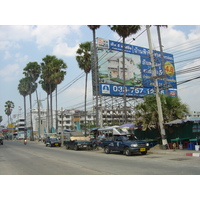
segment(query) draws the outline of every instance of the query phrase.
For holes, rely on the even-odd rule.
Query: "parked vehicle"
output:
[[[45,142],[47,148],[47,146],[54,147],[52,146],[57,146],[61,147],[61,143],[59,139],[55,137],[49,137],[51,138],[47,138]]]
[[[64,144],[66,147],[66,149],[74,149],[72,150],[87,149],[87,150],[91,149],[91,145],[92,146],[89,138],[84,136],[83,136],[82,132],[78,131],[69,131],[65,133],[64,134]]]
[[[91,142],[86,140],[73,140],[69,141],[64,141],[64,145],[66,146],[66,149],[72,149],[78,151],[76,150],[83,149],[87,149],[87,150],[91,149]]]
[[[3,145],[3,139],[4,138],[0,137],[0,145]]]
[[[139,152],[144,155],[145,155],[150,148],[148,143],[144,141],[137,140],[137,139],[135,136],[131,135],[114,135],[112,140],[104,140],[100,142],[99,146],[103,148],[104,148],[104,152],[107,154],[111,153],[113,151],[118,151],[125,154],[127,156],[131,155],[133,153]]]

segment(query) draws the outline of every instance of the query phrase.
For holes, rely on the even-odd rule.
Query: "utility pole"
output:
[[[163,113],[162,110],[160,96],[159,92],[158,81],[156,75],[156,70],[154,60],[153,52],[152,48],[152,44],[150,30],[150,25],[146,25],[148,40],[149,45],[150,55],[152,66],[152,73],[154,81],[154,86],[156,90],[156,99],[158,112],[159,124],[160,130],[162,141],[163,148],[164,150],[164,146],[168,145],[166,137],[166,135],[164,127]]]
[[[96,101],[96,127],[100,126],[99,125],[99,119],[98,104],[98,91],[99,93],[98,84],[98,66],[97,61],[98,63],[97,58],[96,43],[95,29],[94,31],[93,29],[93,51],[94,55],[93,53],[94,59],[94,67],[95,81],[95,85]]]

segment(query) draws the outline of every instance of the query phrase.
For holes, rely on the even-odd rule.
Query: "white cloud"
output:
[[[57,55],[58,56],[64,56],[71,57],[76,55],[76,52],[79,47],[78,43],[77,45],[73,47],[69,47],[67,43],[60,43],[56,45],[53,50],[53,54]]]
[[[34,39],[35,39],[36,43],[39,48],[46,46],[53,45],[54,43],[58,44],[66,40],[68,35],[72,33],[80,34],[80,26],[71,25],[69,26],[61,25],[63,26],[51,25],[47,25],[31,26],[27,25],[21,26],[15,25],[13,26],[0,26],[0,49],[4,49],[4,48],[13,46],[14,44],[16,45],[16,42],[23,41],[30,41]],[[15,47],[19,47],[20,46],[15,46]]]
[[[16,25],[12,26],[0,26],[0,39],[2,40],[17,41],[22,40],[26,40],[31,38],[31,33],[33,29],[33,26],[29,26],[25,25],[23,26]]]
[[[61,43],[65,40],[66,40],[68,34],[72,33],[73,32],[79,33],[79,30],[80,26],[54,26],[50,25],[52,26],[39,26],[35,27],[33,33],[32,33],[35,38],[36,36],[36,42],[39,48],[45,46],[52,45],[53,43],[57,43],[57,44]]]

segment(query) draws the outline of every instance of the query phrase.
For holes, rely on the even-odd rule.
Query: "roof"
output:
[[[184,119],[178,119],[171,121],[167,123],[164,124],[167,125],[171,125],[178,124],[182,124],[188,122],[194,122],[194,120]]]

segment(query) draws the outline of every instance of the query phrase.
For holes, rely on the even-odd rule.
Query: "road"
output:
[[[200,175],[200,158],[172,155],[151,154],[127,156],[116,153],[110,154],[106,154],[101,151],[82,151],[66,150],[65,148],[53,147],[47,147],[42,143],[34,142],[30,142],[26,145],[19,141],[4,141],[4,145],[0,145],[0,174],[3,175]]]

